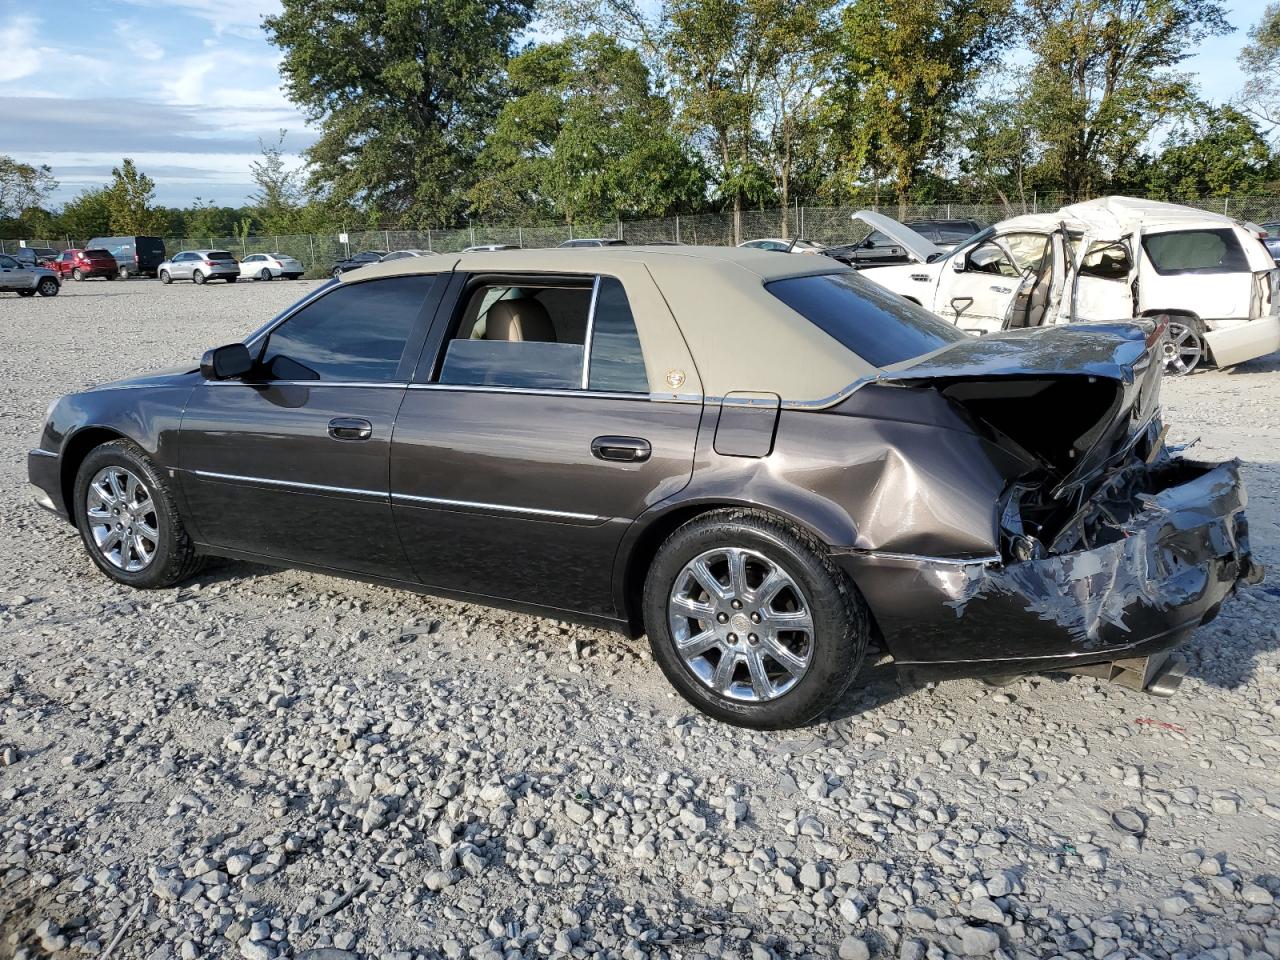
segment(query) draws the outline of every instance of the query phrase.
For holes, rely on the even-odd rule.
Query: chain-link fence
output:
[[[339,240],[339,230],[328,234],[258,235],[243,237],[165,237],[169,254],[186,249],[221,249],[240,257],[255,253],[286,253],[303,263],[311,277],[328,275],[337,261],[363,250],[420,249],[449,254],[479,244],[503,244],[527,248],[552,247],[571,239],[618,238],[630,244],[667,243],[730,245],[754,238],[799,236],[830,245],[858,241],[868,232],[850,219],[857,209],[868,209],[909,221],[919,219],[965,219],[985,226],[1022,213],[1054,211],[1064,204],[1064,198],[1038,195],[1008,204],[949,203],[908,205],[904,213],[896,203],[838,207],[798,206],[760,210],[727,211],[654,219],[551,226],[507,226],[475,225],[459,229],[346,231],[346,242]],[[1259,224],[1280,221],[1280,197],[1240,197],[1180,201],[1189,206]],[[0,253],[11,252],[22,244],[64,250],[85,243],[70,237],[59,239],[0,240]]]

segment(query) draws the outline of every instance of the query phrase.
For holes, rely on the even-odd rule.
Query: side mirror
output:
[[[252,358],[247,347],[242,342],[222,346],[206,351],[200,363],[200,372],[205,379],[214,380],[226,380],[241,377],[250,372],[253,366]]]
[[[952,257],[951,264],[951,269],[957,273],[962,273],[966,271],[968,258],[967,253],[962,253]]]

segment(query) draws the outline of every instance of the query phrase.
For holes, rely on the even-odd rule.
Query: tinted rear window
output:
[[[232,255],[228,252],[224,251],[212,251],[207,255],[207,259],[212,260],[229,260],[233,259]]]
[[[1232,228],[1214,229],[1179,231],[1148,235],[1143,238],[1143,247],[1157,273],[1163,275],[1188,274],[1246,273],[1250,270],[1247,258]]]
[[[966,338],[970,335],[917,306],[850,271],[816,276],[788,278],[765,284],[769,292],[872,365],[883,367],[919,356]]]

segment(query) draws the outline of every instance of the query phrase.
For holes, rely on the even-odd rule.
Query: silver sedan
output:
[[[13,291],[24,297],[31,297],[37,293],[45,297],[56,296],[60,289],[60,282],[56,273],[42,266],[22,262],[11,256],[0,254],[0,290]]]

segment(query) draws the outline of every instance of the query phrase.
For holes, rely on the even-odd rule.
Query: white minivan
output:
[[[866,269],[863,275],[975,333],[1077,321],[1100,321],[1167,314],[1171,322],[1165,356],[1170,372],[1187,373],[1206,356],[1221,367],[1280,351],[1280,269],[1261,241],[1262,228],[1184,206],[1122,197],[1108,197],[1064,207],[1056,213],[1025,215],[1003,221],[945,253],[907,227],[881,215],[864,211],[853,216],[905,246],[915,263]]]

